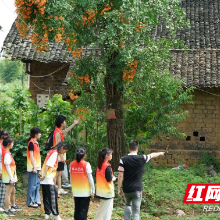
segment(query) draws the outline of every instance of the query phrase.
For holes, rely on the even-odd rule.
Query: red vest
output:
[[[53,143],[55,147],[58,143],[56,143],[56,141],[55,137],[56,133],[59,133],[61,137],[61,141],[64,141],[64,138],[62,130],[61,130],[57,127],[56,126],[54,131],[53,138]]]
[[[4,162],[5,157],[6,153],[9,153],[11,158],[11,160],[10,167],[13,178],[13,180],[11,180],[16,182],[17,181],[16,166],[14,159],[11,154],[9,150],[4,148],[3,146],[2,148],[2,182],[5,183],[9,183],[11,179],[10,178],[9,174],[6,168],[6,166]]]
[[[53,179],[56,175],[56,173],[58,165],[58,154],[56,160],[56,161],[53,167],[49,167],[48,172],[47,170],[47,174],[45,178],[46,179]],[[43,165],[42,170],[42,175],[46,174],[45,173],[45,170],[47,162],[51,156],[54,152],[57,152],[57,149],[53,149],[48,152]]]
[[[86,170],[86,165],[87,167],[88,162],[82,160],[78,163],[75,159],[70,165],[70,176],[72,188],[73,196],[76,197],[89,197],[91,194],[91,187],[88,178]]]
[[[29,143],[33,143],[34,147],[33,155],[36,165],[37,170],[41,170],[41,163],[40,148],[38,142],[34,139],[32,138],[28,143],[29,146]],[[31,162],[30,156],[30,152],[28,148],[28,145],[27,148],[27,171],[30,172],[32,171],[33,167],[32,163]]]
[[[115,194],[114,193],[114,185],[112,181],[108,183],[105,177],[105,172],[107,167],[112,165],[108,164],[110,163],[104,161],[102,165],[101,170],[98,168],[97,167],[96,174],[96,195],[101,197],[108,198],[113,198]],[[112,174],[113,176],[113,171]]]

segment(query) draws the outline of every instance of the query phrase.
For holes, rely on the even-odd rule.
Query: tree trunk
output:
[[[108,147],[114,151],[113,154],[113,158],[111,163],[112,165],[113,170],[116,171],[118,167],[120,158],[126,154],[126,147],[124,133],[124,104],[123,87],[118,87],[114,82],[113,85],[110,81],[110,78],[107,72],[107,76],[105,78],[105,82],[106,104],[106,109],[114,109],[115,111],[116,119],[107,119],[107,129],[108,143]]]

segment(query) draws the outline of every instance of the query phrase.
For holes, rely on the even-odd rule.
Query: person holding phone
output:
[[[94,181],[92,175],[92,171],[91,166],[89,162],[85,161],[86,155],[86,149],[82,147],[78,147],[76,153],[76,160],[72,161],[70,165],[70,176],[72,188],[73,197],[74,197],[75,206],[74,219],[77,220],[86,220],[90,202],[90,197],[94,197],[95,190]]]

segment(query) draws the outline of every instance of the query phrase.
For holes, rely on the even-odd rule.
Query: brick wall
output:
[[[67,86],[63,86],[62,83],[63,83],[69,68],[68,64],[66,67],[53,74],[50,76],[45,77],[41,78],[36,78],[30,76],[30,86],[29,90],[35,103],[37,102],[37,94],[49,94],[49,89],[50,91],[50,97],[54,97],[52,96],[57,93],[64,95],[67,94]],[[63,66],[66,63],[44,63],[36,61],[32,61],[31,64],[30,68],[31,74],[33,76],[41,76],[49,74]]]
[[[189,112],[187,118],[178,125],[179,129],[187,135],[187,138],[181,138],[166,137],[166,141],[163,142],[157,141],[148,147],[148,152],[163,151],[167,152],[166,156],[154,160],[154,164],[157,165],[166,164],[170,166],[177,166],[181,163],[193,164],[197,160],[198,162],[201,158],[201,152],[205,150],[211,153],[216,156],[220,161],[219,147],[220,149],[220,97],[215,96],[208,93],[209,92],[220,95],[220,88],[207,89],[202,89],[206,91],[205,92],[198,90],[195,91],[193,100],[195,104],[183,106],[183,108]]]

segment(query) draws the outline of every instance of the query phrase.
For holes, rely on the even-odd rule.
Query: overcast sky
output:
[[[16,17],[14,2],[14,0],[0,0],[0,25],[3,29],[4,30],[0,31],[0,51],[3,44],[3,42],[13,23]]]

